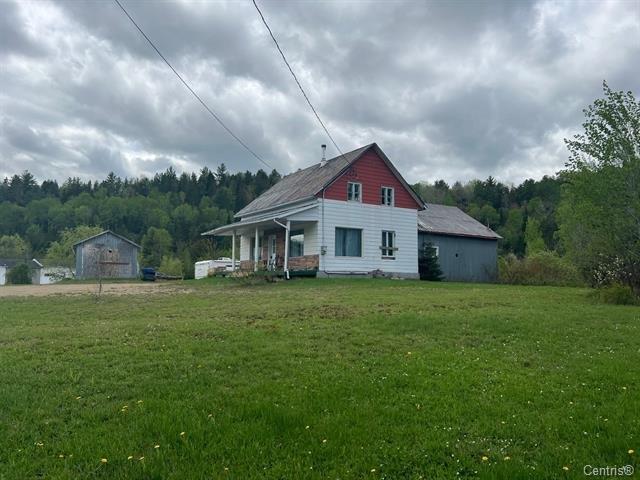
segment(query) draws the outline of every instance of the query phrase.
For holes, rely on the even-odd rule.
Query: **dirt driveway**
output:
[[[44,296],[53,295],[76,295],[97,293],[97,284],[51,284],[48,285],[0,286],[0,298],[7,297]],[[157,293],[161,291],[167,293],[179,289],[179,284],[174,282],[166,283],[158,283],[146,282],[144,283],[119,283],[103,284],[102,293],[107,294],[123,295],[136,294]]]

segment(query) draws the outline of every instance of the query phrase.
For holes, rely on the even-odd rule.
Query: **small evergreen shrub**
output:
[[[421,280],[440,281],[443,279],[443,274],[438,262],[438,258],[436,254],[436,250],[434,246],[431,242],[425,242],[422,247],[419,257],[419,275]]]
[[[7,283],[15,285],[23,285],[32,283],[31,272],[27,264],[19,264],[12,268],[11,268],[7,274]]]

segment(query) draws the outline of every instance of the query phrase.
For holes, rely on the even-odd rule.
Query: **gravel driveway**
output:
[[[60,295],[73,295],[97,293],[98,288],[96,284],[51,284],[47,285],[29,285],[7,286],[0,286],[0,297],[16,297],[37,296]],[[119,295],[149,293],[156,293],[160,291],[167,292],[171,290],[175,291],[178,284],[174,282],[166,283],[158,283],[146,282],[144,283],[111,283],[103,284],[102,293]]]

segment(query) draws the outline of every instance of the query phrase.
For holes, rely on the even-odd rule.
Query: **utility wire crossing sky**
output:
[[[28,169],[40,180],[51,178],[63,181],[70,175],[88,179],[104,178],[111,170],[121,176],[150,176],[171,166],[177,171],[196,172],[205,166],[214,169],[223,162],[233,171],[256,170],[261,159],[284,174],[320,161],[320,144],[329,143],[328,158],[375,141],[383,148],[409,182],[443,179],[448,182],[491,176],[510,183],[557,173],[568,159],[564,139],[581,132],[585,108],[602,95],[602,80],[606,80],[612,89],[639,92],[640,38],[640,2],[633,0],[586,2],[538,0],[525,1],[397,2],[241,2],[120,2],[170,64],[174,73],[113,2],[24,1],[3,1],[0,28],[0,178]],[[228,130],[213,125],[201,112],[207,106],[222,122]],[[276,41],[291,69],[285,69],[273,46]],[[269,35],[255,6],[262,11],[274,38]],[[303,102],[292,71],[309,100]],[[184,72],[184,82],[176,82],[175,73]],[[327,142],[327,131],[336,142]]]

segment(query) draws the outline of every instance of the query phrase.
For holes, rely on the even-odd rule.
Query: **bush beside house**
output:
[[[27,264],[21,263],[10,269],[7,274],[7,280],[9,284],[18,285],[26,285],[32,283],[31,272]]]

